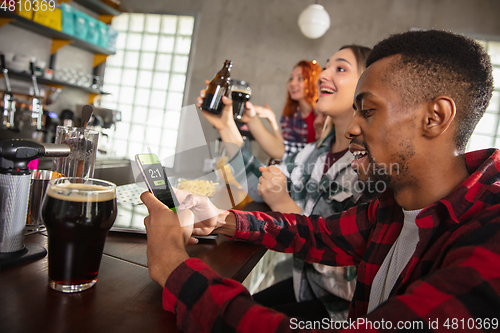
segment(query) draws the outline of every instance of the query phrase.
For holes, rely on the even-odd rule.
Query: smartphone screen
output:
[[[154,154],[137,154],[135,157],[137,163],[150,192],[152,192],[154,196],[172,210],[175,211],[179,204],[178,201],[166,176],[163,168],[158,157]]]

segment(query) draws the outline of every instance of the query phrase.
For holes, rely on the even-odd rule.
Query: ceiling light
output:
[[[316,39],[324,35],[325,32],[329,29],[330,25],[330,19],[329,15],[326,11],[322,5],[316,4],[311,4],[301,13],[298,20],[298,24],[302,32],[307,38]]]

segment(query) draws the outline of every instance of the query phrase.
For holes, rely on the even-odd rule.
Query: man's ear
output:
[[[450,126],[455,118],[456,114],[456,105],[454,101],[451,97],[442,95],[444,96],[436,96],[433,100],[429,101],[427,111],[425,115],[425,122],[423,127],[424,131],[424,136],[431,138],[431,137],[435,137],[445,132]]]

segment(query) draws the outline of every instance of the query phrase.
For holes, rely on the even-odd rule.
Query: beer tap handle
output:
[[[4,77],[6,88],[6,93],[11,94],[11,88],[10,81],[8,75],[8,70],[6,67],[5,57],[4,54],[0,54],[0,56],[1,70],[4,75]]]
[[[39,91],[37,82],[36,77],[34,63],[33,61],[30,61],[30,68],[32,77],[32,81],[34,89],[34,96],[37,98],[39,98]]]
[[[32,106],[31,119],[31,126],[36,128],[36,130],[42,130],[42,118],[43,112],[42,103],[36,78],[35,70],[33,61],[30,61],[30,68],[32,76],[32,80],[34,91],[34,96],[31,102]]]

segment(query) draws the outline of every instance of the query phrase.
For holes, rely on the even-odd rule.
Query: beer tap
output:
[[[32,106],[31,117],[31,126],[36,128],[36,130],[42,130],[42,121],[43,109],[38,86],[35,72],[34,63],[30,61],[30,68],[32,76],[32,80],[34,91],[34,96],[31,102]]]
[[[8,70],[5,64],[5,59],[4,54],[0,54],[0,58],[1,68],[4,78],[5,82],[5,91],[3,97],[2,128],[14,128],[15,126],[14,122],[14,118],[16,110],[15,101],[11,90],[10,79],[9,81]]]

